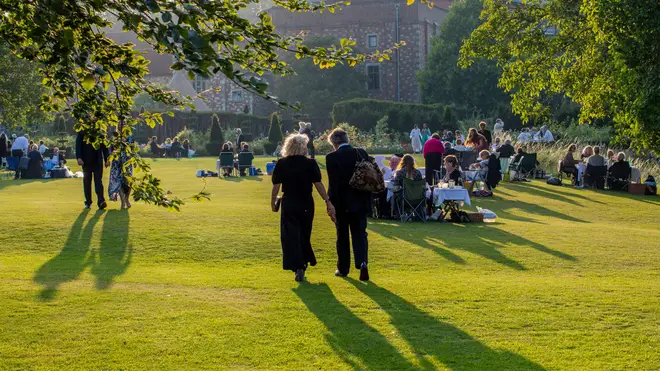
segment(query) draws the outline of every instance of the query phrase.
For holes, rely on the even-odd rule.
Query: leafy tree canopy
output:
[[[431,47],[425,69],[419,72],[418,77],[424,103],[437,103],[475,108],[486,115],[501,105],[508,105],[510,100],[506,93],[498,85],[498,80],[501,72],[494,61],[481,60],[474,63],[468,68],[464,69],[458,66],[459,53],[462,44],[480,24],[479,16],[483,7],[483,0],[466,0],[453,3],[448,14],[440,26],[438,35],[431,40]]]
[[[658,38],[660,34],[660,2],[643,0],[527,0],[518,5],[510,1],[484,0],[483,22],[461,48],[461,66],[468,67],[481,58],[494,59],[503,70],[499,85],[511,93],[513,110],[525,119],[548,116],[548,107],[541,102],[547,94],[563,93],[581,105],[580,120],[588,123],[598,118],[612,117],[620,140],[631,140],[634,147],[660,149],[660,59],[658,55]]]
[[[149,83],[145,78],[148,71],[148,61],[129,44],[119,45],[107,37],[103,30],[112,25],[111,19],[121,21],[125,31],[133,32],[159,52],[174,56],[173,70],[188,70],[190,78],[221,73],[245,89],[269,99],[275,99],[267,93],[268,84],[258,76],[270,72],[279,75],[291,74],[292,68],[279,58],[279,52],[290,52],[301,58],[309,58],[322,69],[345,63],[352,66],[365,61],[367,57],[353,52],[354,41],[342,39],[339,45],[326,48],[313,48],[303,45],[301,37],[278,36],[268,13],[260,12],[257,21],[249,21],[239,13],[259,0],[206,1],[164,0],[34,0],[28,1],[0,0],[0,42],[7,44],[10,51],[21,58],[39,64],[44,85],[51,90],[52,96],[43,95],[41,108],[70,114],[75,120],[75,130],[84,133],[87,140],[97,146],[107,141],[106,134],[110,126],[119,127],[122,135],[113,145],[117,152],[124,150],[133,155],[130,164],[138,171],[129,179],[135,199],[176,209],[184,202],[180,199],[169,197],[163,190],[158,179],[149,174],[149,165],[138,156],[135,148],[120,139],[132,134],[132,127],[142,121],[151,126],[162,122],[162,115],[146,111],[138,117],[131,116],[132,97],[146,91],[154,101],[170,107],[179,107],[190,103],[175,95]],[[309,2],[305,0],[273,0],[274,5],[296,12],[332,12],[349,2],[329,4]],[[383,53],[377,52],[371,57],[386,58]],[[208,195],[199,194],[193,198],[198,200]]]
[[[38,68],[35,64],[19,58],[13,55],[6,46],[0,46],[0,125],[10,127],[21,127],[26,131],[34,130],[40,124],[52,119],[52,115],[50,115],[39,108],[42,94],[48,94],[42,83],[42,78],[38,72]]]
[[[297,59],[289,57],[287,61],[296,73],[275,80],[274,91],[281,100],[300,103],[302,112],[310,117],[329,117],[334,103],[355,98],[367,97],[366,76],[361,69],[352,68],[347,65],[337,66],[331,69],[318,69],[310,59]],[[339,41],[331,37],[315,37],[305,41],[304,45],[311,48],[320,47],[329,47]]]

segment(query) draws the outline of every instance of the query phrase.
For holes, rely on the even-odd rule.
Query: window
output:
[[[368,81],[367,85],[369,90],[379,90],[380,88],[380,66],[376,64],[371,64],[367,65],[367,73]]]
[[[243,98],[242,91],[232,91],[231,94],[231,101],[234,102],[239,102],[243,100]]]
[[[368,48],[377,48],[378,46],[378,36],[374,34],[370,34],[369,36],[368,34]]]
[[[208,89],[210,84],[210,79],[202,76],[196,75],[194,80],[193,83],[193,87],[197,93],[199,93]]]

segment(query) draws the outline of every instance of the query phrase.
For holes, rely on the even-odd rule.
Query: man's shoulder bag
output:
[[[353,174],[349,182],[349,186],[357,190],[374,193],[379,193],[385,190],[384,177],[379,167],[373,158],[368,155],[366,159],[361,155],[359,150],[355,148],[358,158],[356,162]]]

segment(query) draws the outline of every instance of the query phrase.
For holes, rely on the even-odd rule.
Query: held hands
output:
[[[79,159],[78,157],[77,162],[79,166],[83,166],[83,161],[80,157]]]
[[[277,212],[278,211],[276,206],[276,202],[277,201],[273,200],[271,202],[271,208],[273,212]]]
[[[334,223],[336,223],[336,211],[330,200],[327,200],[326,203],[327,209],[327,213],[333,222]]]
[[[106,169],[108,167],[110,167],[110,161],[106,161],[105,164]]]

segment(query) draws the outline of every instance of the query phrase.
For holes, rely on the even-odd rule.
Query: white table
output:
[[[445,201],[461,202],[471,206],[471,202],[468,190],[463,187],[456,187],[454,188],[434,188],[433,193],[433,197],[434,205],[437,207],[441,206]]]

